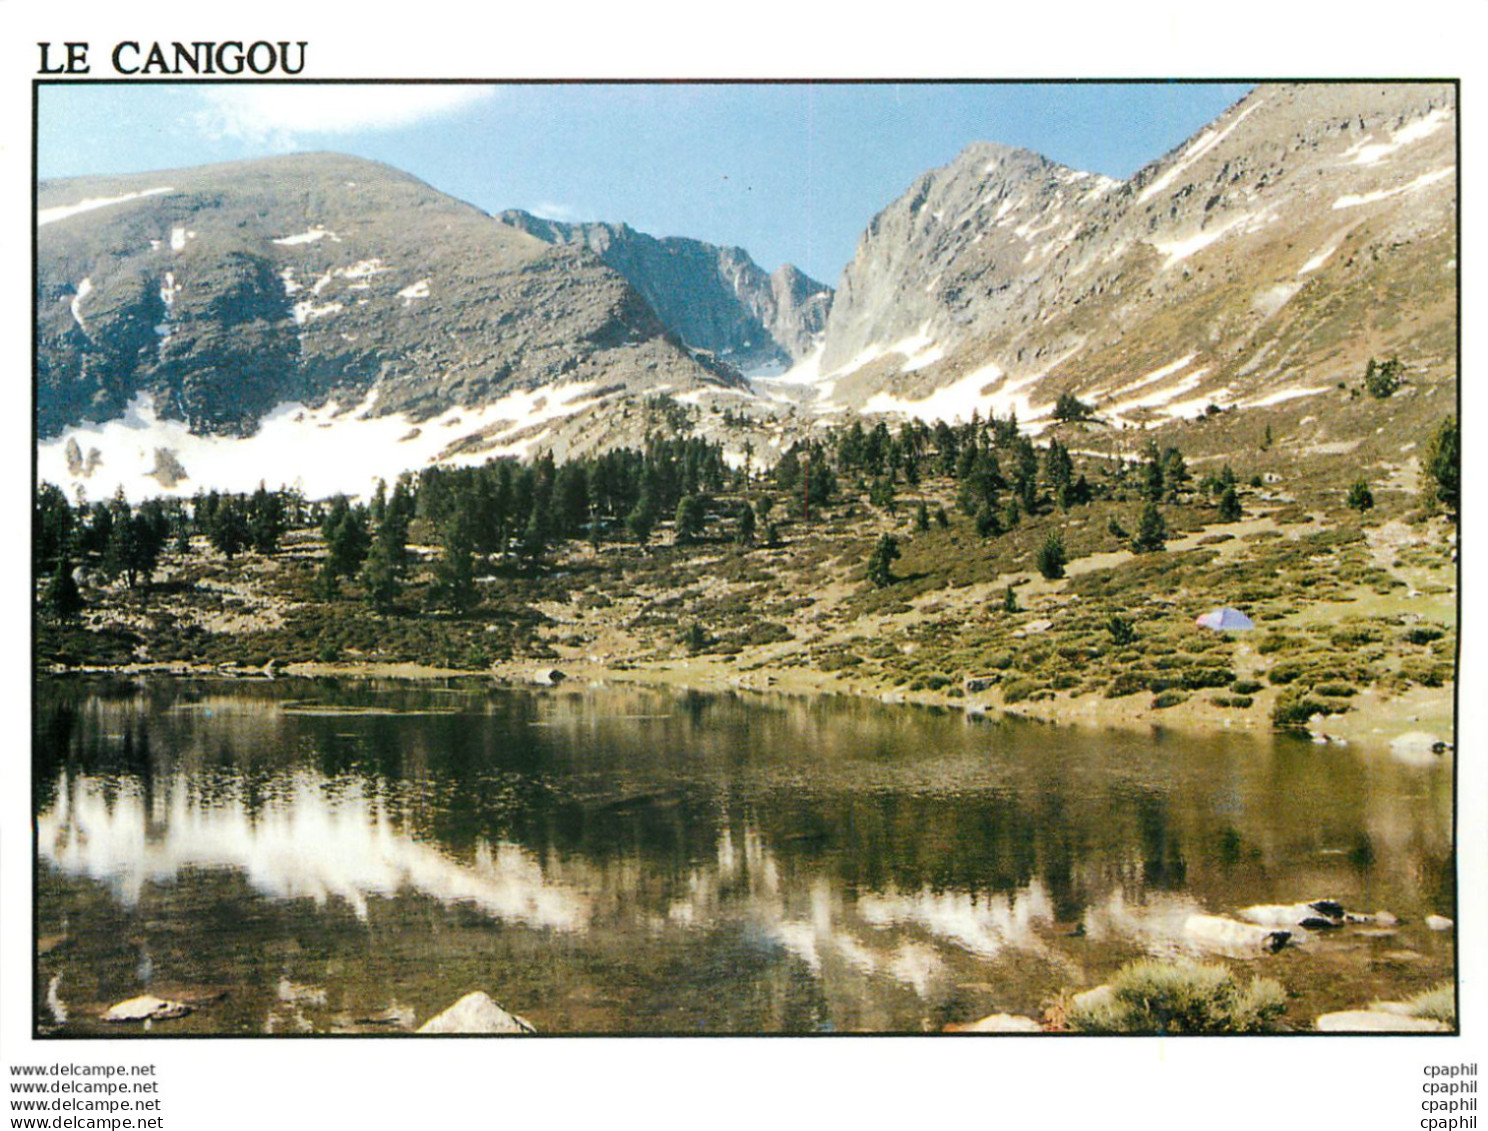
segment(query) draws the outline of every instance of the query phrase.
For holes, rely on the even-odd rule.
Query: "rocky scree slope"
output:
[[[822,339],[833,292],[788,264],[768,274],[742,248],[717,246],[686,238],[649,236],[620,223],[566,223],[540,218],[516,209],[497,214],[499,220],[552,244],[587,247],[630,281],[662,319],[688,346],[710,352],[746,372],[785,367],[805,356]]]
[[[1439,84],[1334,84],[1260,86],[1201,132],[1124,183],[1069,169],[1027,151],[980,143],[921,179],[873,220],[839,286],[828,323],[820,369],[833,404],[924,415],[1017,410],[1021,419],[1048,418],[1058,394],[1073,391],[1113,423],[1146,424],[1193,417],[1209,407],[1266,406],[1313,396],[1359,378],[1369,357],[1400,356],[1417,388],[1456,382],[1456,125],[1453,87]]]
[[[250,434],[266,412],[283,402],[359,404],[375,389],[374,414],[403,412],[416,421],[450,408],[481,405],[508,393],[568,381],[635,390],[743,384],[727,367],[693,357],[625,278],[583,248],[551,246],[382,164],[335,155],[299,155],[185,170],[43,182],[38,192],[37,426],[42,439],[83,420],[113,420],[138,393],[150,394],[159,416],[187,421],[195,433]]]

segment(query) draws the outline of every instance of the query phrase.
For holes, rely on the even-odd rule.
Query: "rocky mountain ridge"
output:
[[[1199,134],[1123,183],[1065,168],[1026,151],[980,144],[919,179],[870,224],[835,296],[820,365],[824,397],[836,405],[917,415],[1017,410],[1021,419],[1048,419],[1059,393],[1074,392],[1117,422],[1149,425],[1218,408],[1277,403],[1276,397],[1308,396],[1362,372],[1368,356],[1399,355],[1423,383],[1456,378],[1456,205],[1454,89],[1440,83],[1262,85]]]
[[[787,263],[768,274],[742,248],[717,246],[686,238],[649,236],[621,223],[563,223],[514,209],[498,213],[496,219],[554,245],[586,247],[627,278],[663,321],[690,347],[711,353],[746,372],[788,368],[821,341],[833,292]]]
[[[183,420],[194,433],[249,434],[272,409],[286,402],[360,404],[370,397],[372,414],[402,412],[416,422],[454,407],[486,405],[505,395],[568,382],[677,389],[742,383],[727,368],[693,356],[622,276],[581,248],[549,246],[384,165],[334,155],[299,155],[197,169],[48,183],[39,186],[37,324],[38,431],[45,439],[78,422],[117,419],[143,394],[162,418]]]
[[[1123,182],[1067,168],[1029,151],[983,142],[917,180],[869,224],[835,294],[787,266],[768,276],[741,250],[645,235],[618,224],[565,225],[512,211],[494,218],[383,165],[328,154],[39,186],[37,415],[43,475],[95,489],[100,462],[117,483],[143,475],[190,490],[218,473],[207,439],[260,433],[282,455],[305,446],[366,478],[431,463],[637,443],[659,419],[641,400],[665,392],[693,417],[688,424],[765,463],[828,412],[947,419],[1012,412],[1035,429],[1050,425],[1061,394],[1088,404],[1097,429],[1179,428],[1197,420],[1286,412],[1297,450],[1346,451],[1379,434],[1409,448],[1421,422],[1451,410],[1457,389],[1456,88],[1444,83],[1323,83],[1259,87],[1198,134]],[[1389,404],[1357,403],[1359,377],[1373,358],[1398,358],[1409,379]],[[779,382],[744,382],[737,367],[780,366],[797,363]]]

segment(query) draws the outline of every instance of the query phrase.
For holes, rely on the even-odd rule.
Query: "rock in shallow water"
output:
[[[535,1034],[534,1026],[521,1017],[508,1013],[483,992],[475,991],[463,997],[453,1005],[427,1022],[416,1031],[421,1034]]]
[[[110,1023],[164,1020],[182,1017],[192,1012],[192,1007],[182,1002],[169,1000],[146,994],[115,1004],[101,1015],[101,1020]]]

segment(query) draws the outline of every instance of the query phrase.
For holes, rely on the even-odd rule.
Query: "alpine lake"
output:
[[[193,680],[112,676],[39,681],[34,716],[36,1032],[55,1036],[406,1033],[477,989],[545,1034],[923,1033],[1000,1012],[1036,1017],[1060,995],[1092,987],[1141,956],[1192,957],[1279,980],[1289,995],[1285,1026],[1308,1031],[1321,1013],[1407,997],[1454,977],[1456,936],[1424,922],[1454,909],[1453,752],[1397,755],[1386,745],[1319,746],[1291,734],[1091,730],[845,698],[705,694],[621,685],[512,689],[481,681]],[[1206,955],[1183,935],[1187,917],[1326,898],[1362,912],[1390,911],[1399,924],[1302,931],[1278,954]],[[188,1016],[144,1025],[103,1023],[109,1005],[145,993],[197,1003]]]

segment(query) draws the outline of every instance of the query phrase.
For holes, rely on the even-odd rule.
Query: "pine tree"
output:
[[[58,557],[56,567],[43,594],[43,606],[47,613],[61,621],[69,621],[77,618],[84,605],[83,599],[73,575],[73,563],[65,555]]]
[[[1043,577],[1049,580],[1056,580],[1064,577],[1067,556],[1062,536],[1058,531],[1051,531],[1036,554],[1035,563]]]
[[[689,544],[697,539],[703,531],[706,509],[704,500],[698,495],[690,494],[685,496],[678,502],[674,520],[676,543],[681,544]]]
[[[895,580],[892,570],[892,563],[901,556],[897,540],[892,534],[884,533],[880,537],[868,562],[867,573],[869,580],[878,588],[886,587]]]
[[[283,497],[278,492],[269,493],[262,482],[249,500],[247,523],[249,541],[256,553],[267,556],[274,554],[287,526]]]
[[[1228,523],[1240,521],[1243,516],[1243,510],[1234,484],[1226,486],[1219,502],[1219,514],[1221,521]]]
[[[1425,471],[1434,482],[1436,499],[1453,512],[1458,511],[1460,500],[1460,443],[1458,423],[1454,415],[1444,420],[1430,440],[1425,455]]]
[[[755,541],[757,526],[757,522],[754,509],[746,502],[740,507],[738,515],[738,524],[736,532],[736,541],[743,545],[752,545]]]
[[[214,547],[230,561],[249,544],[249,532],[247,518],[234,496],[225,496],[216,500],[209,520],[208,535]]]
[[[1141,514],[1136,535],[1132,541],[1132,549],[1140,553],[1160,551],[1164,549],[1167,538],[1167,529],[1166,524],[1155,503],[1149,502]]]
[[[1368,482],[1361,478],[1351,484],[1346,497],[1346,505],[1353,509],[1358,510],[1361,514],[1374,506],[1374,498]]]

